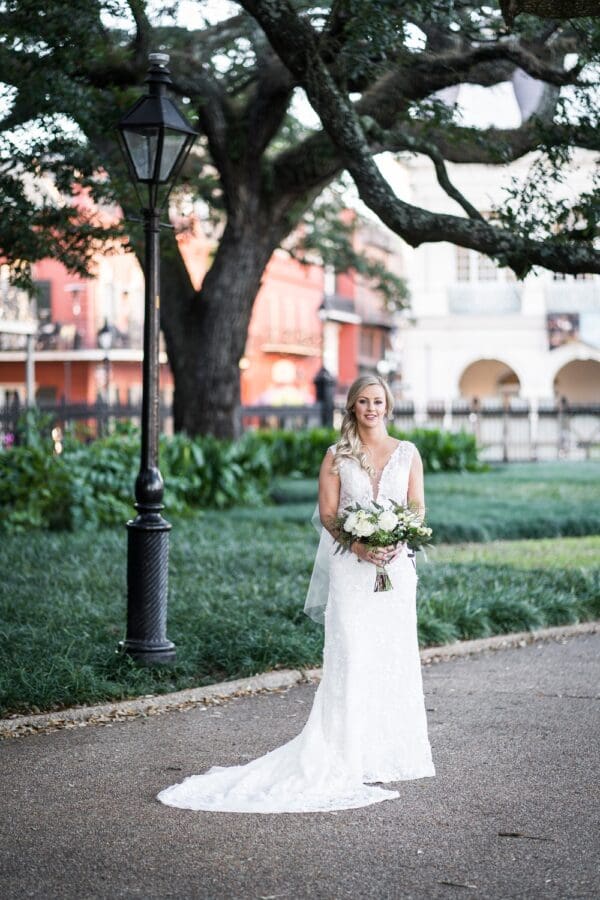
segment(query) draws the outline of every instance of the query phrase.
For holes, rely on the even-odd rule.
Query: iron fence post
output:
[[[334,405],[334,395],[336,380],[325,367],[322,367],[314,378],[314,382],[316,391],[316,398],[321,407],[321,425],[325,427],[333,427]]]

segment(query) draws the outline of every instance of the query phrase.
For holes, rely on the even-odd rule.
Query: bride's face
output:
[[[358,426],[362,429],[371,431],[379,429],[383,426],[386,413],[386,398],[385,393],[382,387],[378,385],[370,385],[361,390],[354,404],[354,410]]]

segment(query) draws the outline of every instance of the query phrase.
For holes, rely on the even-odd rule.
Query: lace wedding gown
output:
[[[325,613],[325,640],[322,678],[308,719],[301,733],[289,742],[242,766],[214,767],[163,790],[157,798],[166,805],[187,809],[263,813],[326,811],[361,807],[400,796],[397,791],[375,786],[376,782],[387,783],[436,775],[428,739],[416,625],[416,573],[413,560],[403,553],[387,567],[393,590],[374,593],[375,566],[358,560],[355,554],[330,554],[330,594]],[[357,500],[364,506],[374,499],[383,505],[390,499],[406,502],[408,477],[414,445],[400,441],[385,466],[378,485],[373,485],[367,472],[352,460],[343,460],[340,466],[340,509]]]

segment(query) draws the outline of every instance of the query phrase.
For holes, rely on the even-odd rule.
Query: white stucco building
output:
[[[563,396],[569,403],[600,404],[600,276],[561,276],[538,268],[523,281],[518,281],[510,270],[498,268],[493,261],[475,252],[444,242],[413,249],[405,245],[402,265],[411,290],[412,312],[401,321],[396,341],[396,364],[401,372],[401,397],[421,408],[477,400],[483,405],[503,405],[508,397],[513,405],[552,405]],[[439,97],[457,109],[463,124],[476,127],[516,128],[535,112],[545,95],[545,86],[517,69],[510,81],[487,88],[464,84],[440,92]],[[484,215],[505,201],[505,190],[513,179],[524,180],[536,157],[529,155],[507,166],[447,164],[449,176],[461,193]],[[393,163],[388,158],[385,167],[399,195],[415,205],[438,212],[465,215],[464,211],[439,187],[431,160],[422,156],[405,158],[392,173]],[[570,198],[591,187],[591,178],[597,163],[595,153],[576,151],[567,180],[552,188]]]
[[[466,400],[497,404],[507,397],[538,405],[564,397],[571,403],[600,403],[600,279],[595,276],[561,276],[538,269],[520,283],[509,269],[499,269],[492,261],[475,252],[443,242],[405,250],[405,266],[412,297],[412,315],[403,322],[399,339],[402,374],[402,397],[420,406]],[[448,165],[451,180],[483,214],[502,201],[502,189],[513,175],[523,175],[533,161],[529,156],[510,166]],[[457,214],[459,208],[438,186],[430,160],[419,156],[404,163],[408,198],[412,203],[432,210]],[[594,163],[593,153],[578,152],[567,188],[576,192],[588,179]]]

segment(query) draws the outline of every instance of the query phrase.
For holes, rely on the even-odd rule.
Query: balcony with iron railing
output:
[[[271,327],[265,327],[259,332],[252,333],[249,337],[249,342],[253,349],[257,349],[264,353],[304,356],[318,356],[321,352],[321,337],[320,332],[314,329],[295,327],[275,326],[271,324]]]
[[[48,321],[40,325],[39,331],[36,343],[36,349],[40,351],[44,350],[71,351],[96,349],[99,345],[97,334],[85,336],[80,332],[74,323],[65,323]],[[142,329],[141,324],[130,322],[125,332],[114,325],[110,325],[111,337],[110,349],[142,349]]]
[[[48,303],[38,303],[38,297],[10,284],[6,266],[0,266],[0,351],[22,351],[26,344],[25,330],[14,327],[20,324],[36,327],[35,350],[40,351],[72,351],[97,349],[99,345],[97,332],[89,323],[81,322],[76,318],[70,321],[60,321],[54,318]],[[127,321],[125,329],[110,322],[111,348],[118,349],[141,349],[143,340],[143,323],[134,318]]]
[[[27,339],[24,331],[20,333],[15,326],[28,324],[34,326],[37,321],[37,313],[35,300],[25,291],[16,287],[9,282],[7,266],[0,266],[0,349],[22,349],[25,345]]]

